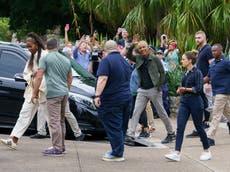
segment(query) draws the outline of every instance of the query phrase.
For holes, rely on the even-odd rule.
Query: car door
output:
[[[14,80],[14,75],[17,73],[22,73],[24,69],[26,62],[26,58],[25,54],[24,54],[18,50],[7,48],[3,48],[1,49],[0,50],[0,125],[3,127],[7,127],[14,126],[15,122],[17,119],[24,100],[23,95],[25,87],[25,83],[23,82],[18,82]]]

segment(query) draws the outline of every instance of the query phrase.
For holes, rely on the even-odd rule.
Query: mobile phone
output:
[[[68,30],[69,30],[69,24],[66,24],[65,29]]]

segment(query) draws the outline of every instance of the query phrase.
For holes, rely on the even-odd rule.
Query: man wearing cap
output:
[[[159,59],[155,56],[149,55],[149,49],[148,45],[146,41],[142,41],[138,42],[139,55],[133,55],[132,52],[134,46],[137,42],[133,41],[130,48],[128,50],[127,54],[127,58],[131,60],[136,62],[136,68],[138,72],[139,78],[138,83],[139,87],[134,110],[133,115],[131,121],[131,126],[129,130],[128,135],[135,138],[135,133],[138,122],[141,114],[146,105],[149,100],[153,103],[160,117],[164,124],[167,131],[167,136],[161,143],[167,143],[172,142],[175,138],[175,134],[173,130],[171,122],[163,106],[162,97],[162,86],[164,82],[165,78],[165,72],[163,67]]]
[[[156,54],[155,53],[155,47],[152,45],[150,45],[149,48],[149,53],[152,55]]]
[[[170,115],[170,103],[168,99],[168,84],[166,83],[166,79],[164,83],[162,86],[162,97],[164,109],[165,109],[168,115],[169,117]],[[164,54],[162,50],[160,48],[158,51],[157,49],[157,54],[156,54],[159,59],[161,62],[166,73],[169,71],[167,63],[163,60]],[[155,107],[154,106],[152,102],[151,104],[154,116],[155,119],[159,118],[159,116],[157,112]]]
[[[46,94],[47,102],[47,106],[49,114],[48,119],[49,117],[49,123],[48,123],[52,141],[52,146],[44,151],[43,152],[43,156],[62,156],[65,149],[64,141],[65,139],[65,109],[68,97],[68,93],[71,85],[72,79],[71,66],[70,61],[66,58],[62,54],[58,52],[58,44],[56,38],[50,38],[47,42],[47,48],[49,52],[46,56],[39,61],[39,65],[37,73],[35,80],[33,94],[31,100],[34,103],[36,103],[38,95],[38,89],[41,83],[44,73],[45,75],[47,89]]]
[[[124,147],[124,141],[127,129],[130,114],[131,106],[131,93],[129,88],[130,79],[132,70],[130,65],[120,54],[117,49],[117,45],[115,41],[110,40],[105,43],[104,52],[104,56],[101,61],[98,68],[97,75],[98,79],[97,81],[96,90],[94,98],[94,102],[98,110],[98,114],[99,118],[103,125],[106,132],[111,145],[111,150],[106,152],[102,159],[105,161],[124,161],[124,155],[123,157]]]

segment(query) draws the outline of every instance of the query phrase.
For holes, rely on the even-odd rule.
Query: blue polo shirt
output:
[[[130,100],[131,96],[130,87],[130,79],[132,71],[132,68],[130,64],[121,56],[119,52],[112,52],[102,59],[99,65],[97,73],[97,77],[102,76],[108,76],[108,79],[104,89],[100,97],[101,99],[101,106],[112,105],[122,103],[127,101]]]
[[[223,57],[219,60],[214,60],[210,65],[209,73],[208,74],[209,79],[210,77],[213,93],[214,95],[219,94],[230,94],[230,61],[222,56]]]
[[[196,65],[198,69],[200,69],[204,77],[208,74],[209,66],[209,60],[213,58],[211,50],[211,46],[207,44],[199,50],[197,63]]]

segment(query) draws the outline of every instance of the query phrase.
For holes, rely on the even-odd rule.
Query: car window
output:
[[[1,54],[0,61],[0,76],[3,77],[13,78],[16,73],[22,73],[24,69],[26,63],[25,59],[15,52],[14,52],[3,50]]]

